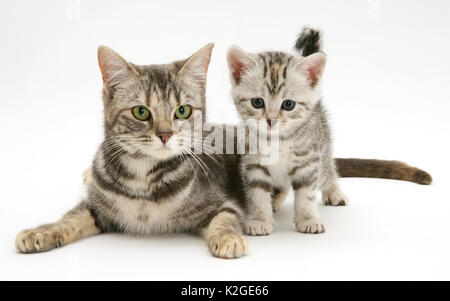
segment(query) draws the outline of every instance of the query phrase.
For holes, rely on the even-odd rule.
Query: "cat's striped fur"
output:
[[[294,222],[298,231],[306,233],[322,233],[326,228],[319,218],[316,202],[317,191],[321,191],[324,205],[347,205],[348,199],[339,188],[338,181],[337,161],[341,176],[395,178],[426,184],[431,183],[431,178],[427,173],[399,162],[391,161],[351,159],[333,159],[331,136],[326,114],[322,104],[320,92],[320,80],[326,61],[325,55],[320,52],[320,35],[318,31],[306,28],[296,42],[296,48],[302,55],[295,56],[284,52],[265,52],[254,54],[248,53],[237,47],[232,47],[228,53],[228,60],[231,73],[233,99],[237,109],[245,124],[250,127],[255,124],[249,120],[267,120],[267,129],[279,124],[279,161],[274,165],[263,166],[259,155],[244,155],[241,162],[241,169],[244,179],[249,206],[249,214],[246,226],[246,232],[251,235],[267,235],[273,231],[273,221],[272,212],[278,210],[290,187],[294,188],[295,202],[295,215]],[[282,105],[284,100],[292,100],[296,104],[292,110],[283,110]],[[252,99],[263,99],[264,106],[258,108],[252,105]]]
[[[85,174],[85,181],[88,188],[87,198],[57,222],[19,233],[16,239],[16,248],[23,253],[41,252],[70,243],[84,237],[105,232],[121,232],[142,235],[167,232],[202,232],[212,253],[216,256],[229,258],[242,256],[247,251],[247,244],[242,236],[244,217],[247,213],[243,179],[252,187],[263,193],[269,193],[274,200],[275,209],[286,194],[285,183],[278,185],[266,180],[274,174],[271,169],[251,162],[251,157],[244,157],[245,169],[260,174],[260,178],[252,180],[241,175],[241,155],[212,155],[200,154],[195,156],[180,146],[185,138],[184,131],[174,125],[173,110],[181,104],[190,104],[195,112],[204,117],[206,76],[212,45],[208,45],[188,59],[165,65],[138,66],[127,62],[107,47],[99,47],[99,60],[104,82],[103,96],[105,119],[105,138],[96,155],[92,167]],[[338,159],[337,163],[343,176],[355,176],[384,177],[426,182],[431,180],[426,173],[398,162],[382,161],[371,161],[356,159]],[[274,94],[283,90],[280,74],[286,80],[287,68],[276,70],[265,65],[265,75],[271,74],[268,88]],[[298,148],[293,145],[293,156],[298,157],[298,166],[289,168],[288,174],[297,175],[303,168],[299,161],[313,154],[306,150],[305,145]],[[131,107],[142,104],[151,110],[153,117],[146,122],[138,121],[131,115]],[[293,187],[299,187],[314,178],[297,177]],[[168,150],[162,146],[158,135],[172,135],[167,144]],[[285,60],[284,55],[274,54],[272,60],[276,61]],[[314,142],[311,146],[314,152],[320,146]],[[339,198],[329,195],[335,204]],[[288,132],[284,140],[291,141]],[[328,128],[322,124],[325,134]],[[371,170],[364,170],[369,165]],[[194,139],[193,144],[200,143]]]
[[[104,232],[119,232],[141,235],[171,232],[202,232],[213,255],[225,258],[240,257],[246,253],[247,245],[242,233],[245,210],[238,156],[223,156],[193,155],[181,146],[184,139],[188,139],[184,129],[175,125],[174,112],[179,105],[191,105],[194,114],[204,115],[206,75],[213,45],[209,44],[188,59],[165,65],[138,66],[127,62],[109,48],[99,47],[99,62],[104,82],[103,96],[105,119],[105,138],[96,154],[92,167],[85,176],[88,187],[87,197],[78,207],[67,214],[58,222],[20,233],[16,240],[16,248],[23,253],[44,251],[70,243],[83,237]],[[151,119],[139,122],[131,113],[132,107],[137,105],[146,106],[151,112]],[[170,132],[171,136],[166,145],[158,136]],[[193,122],[191,118],[179,122]]]

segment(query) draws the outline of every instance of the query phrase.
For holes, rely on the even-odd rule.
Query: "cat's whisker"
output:
[[[191,166],[195,176],[197,184],[199,183],[198,179],[197,172],[193,164],[190,159],[186,153],[181,153],[181,155],[184,159],[182,160],[187,161],[188,161]],[[183,150],[184,152],[184,147]]]
[[[210,173],[211,175],[211,176],[215,177],[214,175],[205,162],[203,162],[199,156],[190,150],[191,149],[186,148],[185,150],[191,155],[194,160],[196,160],[199,165],[202,169],[209,182],[210,182]]]
[[[223,168],[224,166],[215,158],[211,155],[204,152],[202,153],[207,156],[217,163],[218,164]],[[202,150],[200,149],[195,148],[196,146],[194,145],[194,150]]]

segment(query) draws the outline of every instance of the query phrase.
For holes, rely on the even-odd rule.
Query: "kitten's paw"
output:
[[[344,206],[348,204],[349,200],[347,196],[339,190],[333,190],[335,191],[328,192],[324,192],[322,195],[322,200],[324,205],[331,206]]]
[[[310,218],[312,219],[303,219],[296,221],[295,222],[294,220],[297,231],[301,232],[302,233],[317,234],[326,232],[325,231],[325,225],[319,220],[315,218]]]
[[[273,231],[273,225],[271,222],[255,220],[251,220],[246,224],[245,229],[246,234],[254,236],[267,235],[271,234]]]
[[[244,237],[235,233],[231,232],[220,235],[215,235],[210,238],[208,242],[209,249],[214,256],[227,259],[235,258],[239,258],[247,253],[247,243]]]
[[[30,230],[25,230],[17,235],[15,244],[16,248],[19,252],[26,253],[30,253],[41,252],[49,250],[58,247],[62,246],[64,240],[62,232],[58,228],[49,226],[43,226],[38,228]]]

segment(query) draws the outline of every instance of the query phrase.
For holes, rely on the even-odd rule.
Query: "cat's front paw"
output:
[[[265,221],[253,220],[249,220],[251,221],[248,221],[245,227],[245,230],[246,234],[254,236],[267,235],[271,234],[273,231],[273,225],[271,222]]]
[[[209,248],[212,254],[217,257],[229,259],[233,258],[237,258],[241,257],[247,253],[247,243],[244,237],[240,235],[233,232],[213,236],[209,239],[208,244]]]
[[[319,220],[315,218],[310,218],[312,219],[301,219],[293,221],[298,232],[312,234],[317,234],[325,232],[325,225]]]
[[[25,230],[19,233],[16,238],[15,245],[16,249],[20,252],[25,253],[30,253],[41,252],[49,250],[54,248],[59,247],[63,244],[63,236],[62,231],[59,231],[58,228],[49,226],[43,226],[38,228],[30,230]]]
[[[339,190],[333,190],[335,191],[325,192],[322,195],[322,200],[324,205],[331,206],[345,206],[348,204],[349,200],[347,196]]]

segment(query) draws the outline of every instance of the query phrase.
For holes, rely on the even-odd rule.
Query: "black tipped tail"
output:
[[[295,44],[295,47],[298,52],[303,56],[308,56],[314,53],[316,53],[322,51],[321,46],[321,34],[319,30],[314,29],[305,27],[299,36]]]

